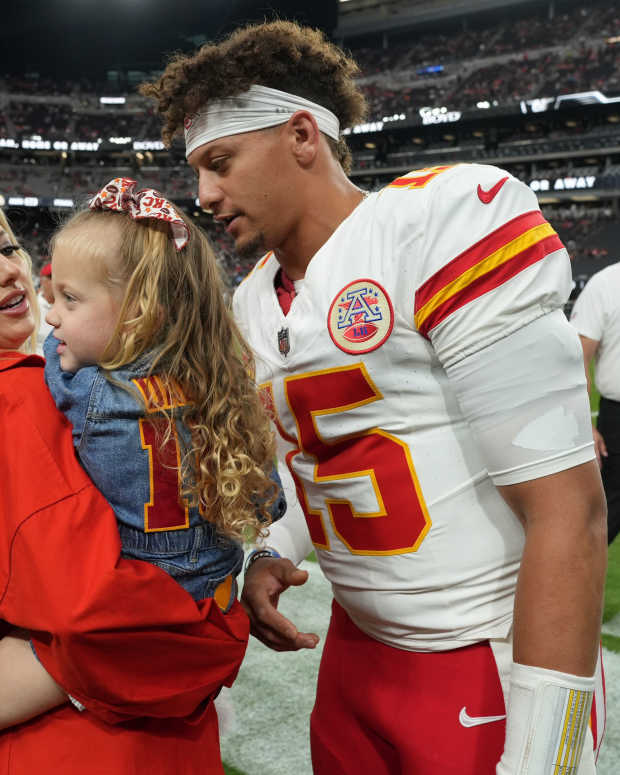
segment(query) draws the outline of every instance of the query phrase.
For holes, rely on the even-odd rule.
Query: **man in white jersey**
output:
[[[283,21],[240,29],[217,45],[205,45],[195,56],[173,59],[158,82],[142,89],[159,100],[166,143],[184,125],[188,161],[197,173],[199,201],[228,229],[239,253],[265,252],[234,298],[236,316],[255,353],[257,377],[281,438],[282,457],[296,484],[300,506],[271,529],[269,540],[248,558],[243,599],[255,635],[277,651],[315,647],[318,636],[300,631],[276,610],[279,594],[307,578],[296,566],[313,547],[334,592],[332,617],[323,653],[311,726],[313,768],[319,774],[511,775],[565,773],[591,774],[603,724],[603,702],[595,692],[606,551],[604,497],[594,454],[579,340],[561,312],[571,286],[568,256],[529,189],[500,168],[477,165],[438,166],[405,174],[377,193],[366,195],[346,177],[350,158],[339,129],[361,122],[365,103],[353,80],[356,64],[317,32]]]
[[[620,262],[605,268],[592,276],[577,299],[572,311],[571,320],[579,335],[582,345],[588,386],[590,390],[590,364],[595,360],[595,381],[601,397],[596,427],[593,429],[597,458],[601,469],[608,509],[608,543],[612,542],[620,530]]]

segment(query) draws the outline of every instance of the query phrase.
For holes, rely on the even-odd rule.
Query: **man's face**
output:
[[[189,155],[188,162],[198,175],[198,196],[202,207],[213,212],[214,218],[225,226],[226,232],[233,237],[239,255],[251,255],[280,247],[290,234],[296,211],[295,182],[296,167],[287,147],[287,135],[284,126],[240,134],[211,141],[197,148]]]

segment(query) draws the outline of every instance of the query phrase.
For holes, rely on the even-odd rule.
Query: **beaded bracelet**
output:
[[[262,558],[281,558],[281,555],[274,549],[267,547],[253,550],[248,556],[245,563],[244,572],[246,573],[255,561]]]

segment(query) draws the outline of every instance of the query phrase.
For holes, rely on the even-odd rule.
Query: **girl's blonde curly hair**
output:
[[[223,285],[216,259],[207,237],[198,226],[182,215],[189,232],[189,243],[180,251],[175,248],[167,222],[152,219],[136,221],[124,213],[87,209],[72,216],[52,238],[52,252],[57,246],[91,256],[104,270],[103,280],[109,284],[126,286],[117,326],[99,365],[107,375],[147,353],[152,354],[148,375],[157,375],[169,396],[181,394],[188,403],[183,409],[183,420],[190,431],[191,441],[181,456],[181,494],[226,536],[235,539],[264,535],[271,518],[268,509],[276,495],[276,487],[270,477],[275,453],[275,443],[269,420],[262,405],[253,377],[253,357],[238,329],[224,300]],[[120,256],[110,257],[110,243],[99,238],[102,231],[94,225],[120,231]],[[172,435],[172,416],[168,416],[167,430],[161,440],[160,449]]]

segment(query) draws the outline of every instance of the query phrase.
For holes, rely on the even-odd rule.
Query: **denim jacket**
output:
[[[56,349],[59,341],[50,334],[44,345],[46,382],[57,406],[72,424],[74,445],[84,468],[115,511],[123,550],[123,556],[152,562],[167,571],[198,600],[212,596],[218,585],[230,574],[237,575],[242,567],[243,550],[239,543],[217,534],[214,525],[202,516],[197,507],[189,505],[179,498],[178,465],[180,446],[177,434],[187,441],[190,433],[181,420],[181,406],[170,408],[176,431],[159,454],[159,444],[152,423],[145,418],[145,407],[126,387],[143,392],[158,388],[156,378],[146,378],[150,361],[148,355],[109,374],[118,385],[106,378],[98,367],[89,366],[72,373],[62,371]],[[287,508],[280,486],[280,496],[272,508],[272,517],[277,520]],[[271,477],[281,486],[275,467]]]

